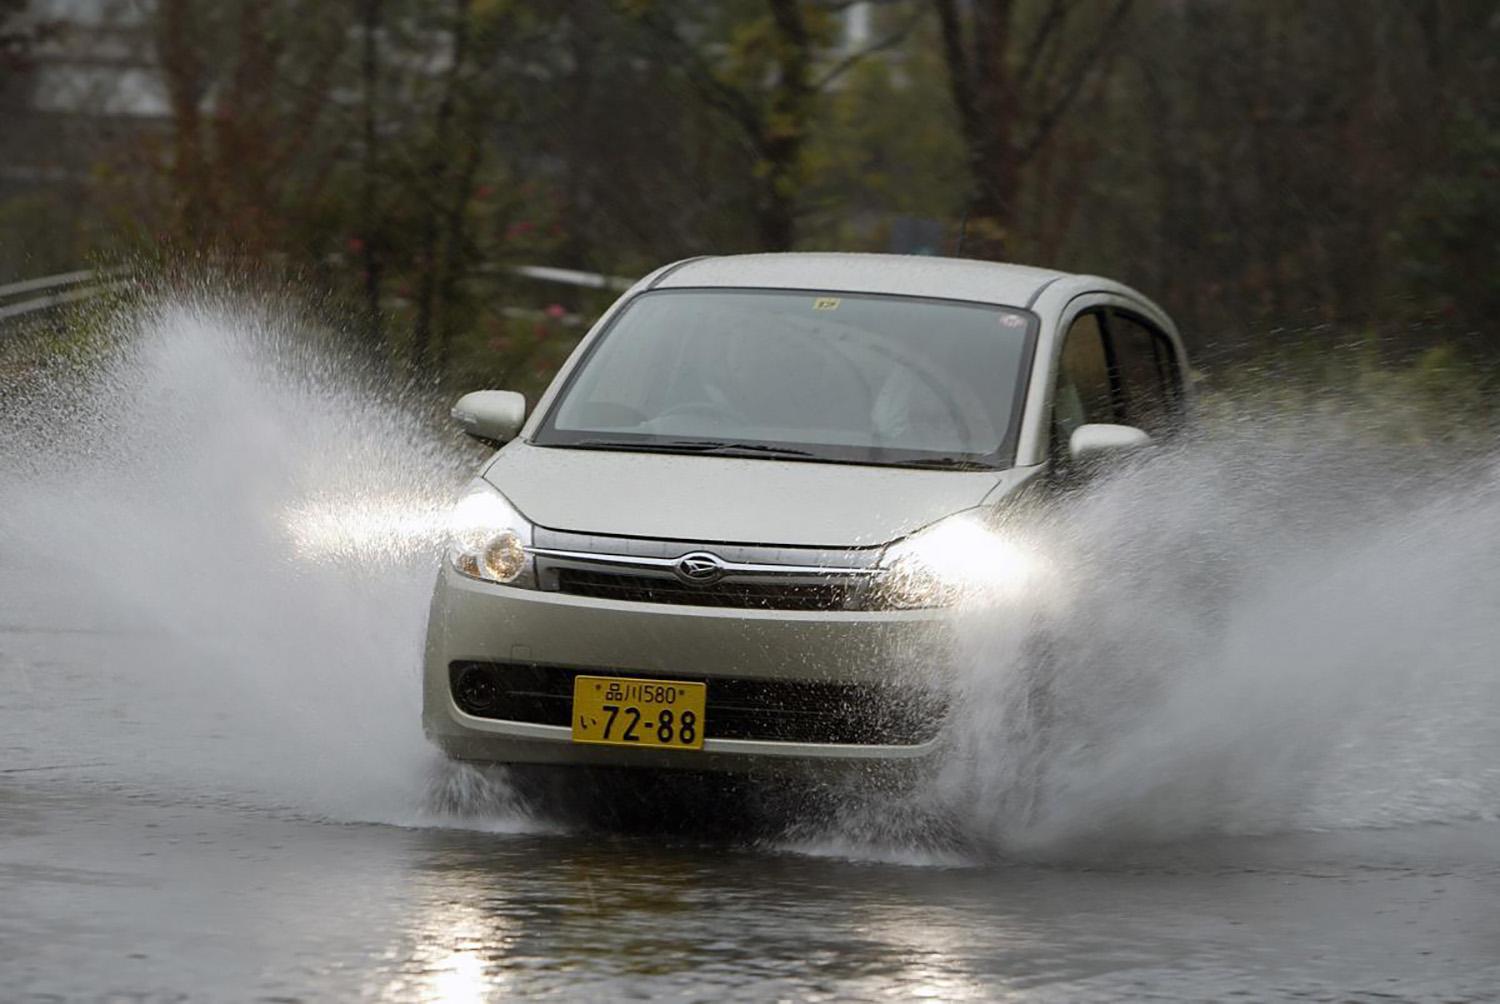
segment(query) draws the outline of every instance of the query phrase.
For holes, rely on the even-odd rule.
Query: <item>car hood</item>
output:
[[[702,541],[829,547],[875,545],[894,540],[947,515],[979,504],[986,496],[1023,476],[1013,471],[937,471],[767,459],[541,447],[515,441],[498,453],[483,475],[533,523],[553,529],[585,533]]]

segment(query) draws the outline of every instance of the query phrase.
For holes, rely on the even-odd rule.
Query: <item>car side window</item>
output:
[[[1070,327],[1064,340],[1059,364],[1053,414],[1054,447],[1065,448],[1075,430],[1083,424],[1116,421],[1115,395],[1112,385],[1109,358],[1099,312],[1089,312],[1077,318]]]
[[[1164,335],[1130,315],[1112,311],[1108,321],[1109,334],[1121,379],[1125,411],[1124,422],[1142,429],[1157,439],[1168,436],[1176,429],[1180,415],[1181,395],[1180,376],[1171,344]]]

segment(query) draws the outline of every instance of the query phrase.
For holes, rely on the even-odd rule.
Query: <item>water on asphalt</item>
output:
[[[1369,447],[1356,424],[1276,415],[1231,426],[1097,485],[1026,524],[1046,570],[1020,598],[964,616],[947,752],[918,789],[716,793],[682,782],[579,790],[541,803],[503,772],[446,764],[423,744],[417,719],[420,638],[444,506],[475,460],[403,399],[313,336],[293,311],[198,296],[119,319],[98,355],[8,389],[0,430],[0,930],[0,999],[481,999],[504,996],[837,999],[872,998],[1099,1000],[1134,998],[1489,999],[1500,993],[1500,671],[1500,476],[1486,463],[1449,464]],[[1048,666],[1045,713],[1019,717],[1039,665]]]

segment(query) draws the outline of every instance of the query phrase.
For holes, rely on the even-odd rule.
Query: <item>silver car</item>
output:
[[[944,669],[953,610],[999,585],[1023,583],[1028,556],[997,527],[1024,486],[1045,491],[1105,457],[1172,435],[1186,413],[1186,357],[1172,320],[1146,297],[1110,279],[977,261],[852,254],[770,254],[690,259],[660,268],[628,290],[593,327],[528,416],[520,394],[485,390],[462,397],[452,413],[470,435],[500,447],[454,509],[452,537],[432,598],[425,657],[424,730],[450,757],[507,763],[805,772],[919,760],[936,749],[949,707]]]

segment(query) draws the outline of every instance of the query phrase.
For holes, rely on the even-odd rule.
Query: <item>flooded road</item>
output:
[[[1138,999],[1491,1000],[1500,986],[1500,870],[1490,826],[1429,827],[1405,831],[1206,842],[1070,864],[932,867],[856,862],[775,851],[569,834],[530,835],[319,822],[250,806],[177,800],[172,793],[94,784],[83,769],[0,775],[0,978],[6,1000],[274,1000],[353,999],[470,1001],[502,998],[723,1000],[1109,1000]]]
[[[961,623],[956,707],[932,781],[907,796],[836,790],[736,825],[619,829],[525,802],[502,771],[448,765],[422,740],[417,670],[444,509],[475,463],[423,417],[313,350],[294,319],[191,302],[122,321],[118,346],[78,371],[66,367],[6,396],[0,427],[0,891],[0,1000],[653,999],[1133,1000],[1138,999],[1497,1000],[1500,985],[1500,464],[1405,472],[1328,427],[1324,451],[1247,424],[1090,490],[1046,526],[1068,596],[1029,596]],[[1043,617],[1055,642],[1047,727],[1028,729],[1009,712],[1031,682],[1025,640]],[[702,810],[680,798],[667,807],[681,818]]]
[[[856,847],[692,839],[570,828],[494,806],[466,817],[429,810],[387,823],[350,821],[336,796],[319,812],[318,776],[329,767],[308,761],[301,790],[290,776],[281,794],[220,780],[240,773],[227,760],[246,755],[230,732],[184,725],[175,738],[121,688],[160,641],[116,632],[9,627],[0,636],[0,962],[3,1000],[486,1000],[491,999],[1020,1000],[1065,1001],[1148,999],[1493,1000],[1500,989],[1500,824],[1483,822],[1261,837],[1203,838],[1131,847],[1105,832],[1052,860],[958,860],[924,850],[869,855]],[[109,699],[90,703],[88,682],[112,677]],[[203,763],[194,771],[183,757],[189,744]]]

